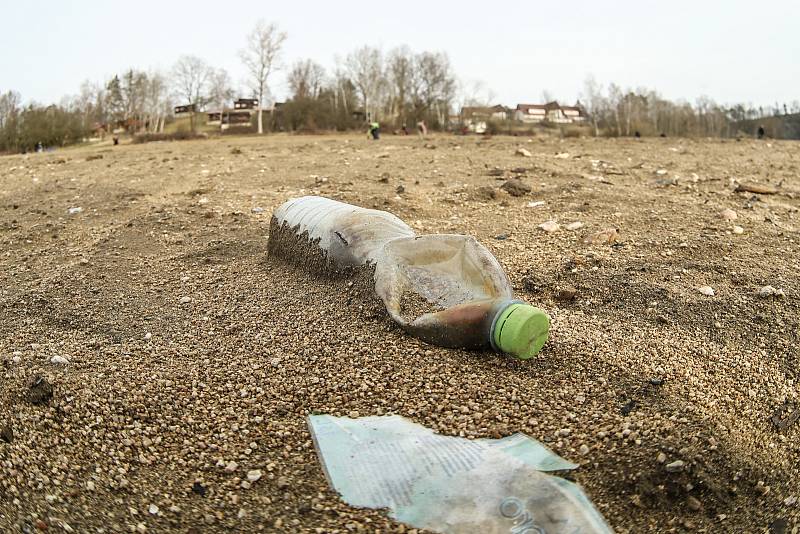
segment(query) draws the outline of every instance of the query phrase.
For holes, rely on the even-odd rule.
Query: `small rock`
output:
[[[553,220],[542,223],[537,227],[541,229],[546,232],[551,233],[560,230],[560,225]]]
[[[21,357],[18,355],[14,355],[12,358],[12,362],[15,364],[19,364],[21,361]]]
[[[532,153],[526,149],[522,148],[518,148],[515,153],[517,155],[525,157],[532,157]]]
[[[509,238],[508,234],[499,234],[494,236],[494,239],[499,240],[505,240]]]
[[[769,285],[761,287],[758,293],[759,297],[764,298],[777,297],[781,298],[785,297],[785,293],[784,293],[783,289],[777,289]]]
[[[588,446],[586,444],[582,444],[579,449],[579,453],[582,455],[584,455],[588,454],[590,450]]]
[[[248,481],[252,482],[252,483],[256,482],[262,477],[262,473],[261,470],[255,469],[257,470],[252,470],[248,471],[246,476]]]
[[[231,461],[226,464],[226,465],[224,469],[226,472],[230,472],[230,473],[234,472],[238,469],[238,465],[236,461]]]
[[[545,201],[531,201],[533,202],[528,202],[525,207],[531,208],[535,208],[543,206],[546,204]]]
[[[68,214],[72,215],[81,213],[83,210],[83,208],[81,207],[73,207],[68,209]]]
[[[732,230],[734,234],[740,235],[744,233],[744,231],[743,227],[736,225],[734,226],[733,226]]]
[[[65,365],[69,364],[70,362],[68,359],[62,356],[57,355],[52,357],[50,361],[54,364]]]
[[[248,481],[247,480],[243,480],[242,482],[241,480],[240,486],[241,488],[246,490],[251,488],[252,484]]]
[[[13,427],[9,424],[4,424],[0,429],[0,441],[8,443],[12,443],[14,437],[13,432]]]
[[[150,504],[148,510],[148,512],[152,515],[157,515],[159,512],[159,507],[155,504]]]
[[[566,153],[557,153],[554,157],[558,159],[568,159],[570,158],[570,154],[565,152]]]
[[[90,480],[86,482],[86,489],[89,491],[95,491],[96,487],[95,483],[91,480]]]
[[[251,210],[251,212],[257,214],[265,212],[263,211],[265,210],[261,207],[253,207]]]
[[[528,193],[532,190],[530,186],[526,184],[515,178],[511,178],[504,183],[500,188],[508,192],[512,196],[518,197],[523,196]]]
[[[659,452],[657,456],[657,462],[662,464],[666,462],[667,458],[666,454],[662,452]]]
[[[575,300],[577,293],[577,289],[570,287],[558,290],[554,295],[554,300],[565,302],[569,302]]]
[[[671,473],[678,472],[684,470],[685,462],[681,460],[677,460],[665,465],[666,471]]]
[[[207,491],[205,487],[199,482],[194,482],[191,489],[193,493],[197,494],[201,496],[205,496]]]
[[[725,220],[730,221],[736,220],[738,218],[738,214],[734,210],[727,208],[720,212],[720,217]]]
[[[354,419],[360,417],[360,413],[358,411],[354,410],[352,411],[350,411],[348,415],[349,417]]]
[[[689,496],[687,499],[687,505],[690,510],[694,511],[698,511],[702,508],[702,504],[701,503],[698,499],[693,496]]]
[[[615,228],[609,228],[589,235],[582,241],[586,244],[592,244],[597,245],[606,244],[610,244],[614,243],[617,239],[618,235],[618,230]]]
[[[288,479],[286,477],[282,476],[277,479],[277,485],[279,489],[283,489],[287,488],[290,484]]]
[[[186,304],[191,302],[192,300],[192,298],[187,296],[185,296],[180,299],[180,303],[182,304]]]
[[[570,223],[564,227],[568,230],[573,231],[579,229],[583,227],[583,223],[579,221],[575,221],[575,222]]]
[[[657,171],[656,169],[656,174],[660,176],[666,175],[669,172],[665,169],[658,169]]]
[[[27,394],[27,399],[31,404],[40,405],[47,403],[53,396],[53,387],[46,379],[38,375],[36,375],[30,384]]]
[[[150,340],[152,338],[152,334],[149,332],[147,332],[144,337],[145,340]]]
[[[708,296],[714,296],[715,292],[713,288],[709,286],[703,286],[696,289],[702,294]]]
[[[395,191],[397,194],[401,194],[405,192],[405,187],[401,184],[396,187]]]
[[[798,502],[798,498],[797,497],[792,495],[784,499],[783,503],[787,506],[793,506]]]

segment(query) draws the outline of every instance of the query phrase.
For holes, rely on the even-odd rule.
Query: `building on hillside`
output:
[[[579,101],[575,106],[562,106],[556,101],[545,104],[518,104],[514,112],[514,119],[526,123],[536,123],[544,121],[555,123],[567,123],[582,122],[587,119],[586,113]]]
[[[469,131],[476,133],[484,133],[487,129],[487,125],[489,121],[504,121],[509,119],[512,114],[510,109],[501,105],[489,106],[491,107],[481,106],[466,106],[461,108],[459,119],[461,123]]]
[[[234,110],[254,110],[258,108],[259,103],[258,99],[250,98],[238,98],[234,103]]]
[[[174,109],[174,114],[177,116],[184,116],[192,112],[196,111],[196,104],[187,104],[189,105],[175,106]]]
[[[227,130],[228,128],[247,127],[251,126],[251,118],[253,114],[250,110],[227,110],[223,111],[211,111],[207,112],[207,125],[221,125],[221,130]]]

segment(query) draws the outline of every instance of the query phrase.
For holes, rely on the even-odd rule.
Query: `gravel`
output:
[[[436,150],[425,150],[418,139],[386,136],[378,146],[357,136],[264,136],[61,151],[67,165],[54,165],[50,154],[0,157],[0,251],[0,328],[0,424],[14,427],[11,444],[0,440],[0,532],[65,531],[64,523],[76,532],[410,532],[381,511],[350,508],[328,487],[305,422],[307,414],[360,415],[400,414],[444,434],[477,438],[526,433],[581,466],[571,474],[618,532],[680,531],[763,532],[778,519],[798,526],[800,507],[786,502],[800,486],[800,424],[778,431],[768,418],[780,406],[798,402],[798,236],[800,154],[795,144],[775,142],[769,151],[756,141],[616,140],[536,137],[528,146],[531,158],[517,158],[515,138],[435,137]],[[305,271],[266,255],[269,213],[289,197],[314,193],[396,213],[420,233],[472,233],[498,257],[520,298],[543,307],[553,318],[552,337],[540,355],[524,363],[491,353],[438,348],[410,337],[394,325],[364,287],[350,279]],[[528,209],[527,199],[498,188],[496,198],[474,192],[495,182],[485,169],[511,169],[524,161],[543,207]],[[783,186],[773,195],[731,192],[729,175]],[[584,222],[577,232],[542,232],[536,225],[547,219]],[[700,176],[666,188],[652,185],[653,171],[663,168],[672,176]],[[747,232],[735,237],[718,211],[734,206]],[[786,292],[787,298],[760,298],[757,291],[767,283]],[[584,243],[585,237],[605,230],[616,238]],[[583,177],[613,170],[613,184]],[[87,154],[105,149],[102,165],[85,162]],[[69,355],[70,365],[51,365],[53,354]],[[69,217],[65,210],[78,201],[85,211]],[[700,286],[714,287],[714,299],[697,293]],[[391,175],[392,187],[377,182],[382,173]],[[701,511],[689,509],[689,496],[701,502]],[[399,182],[406,187],[401,199],[394,198]],[[317,184],[310,174],[331,177]],[[217,464],[240,466],[231,473]],[[680,460],[682,470],[666,470]]]

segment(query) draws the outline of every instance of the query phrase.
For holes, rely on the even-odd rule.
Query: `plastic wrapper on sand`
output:
[[[574,469],[578,466],[563,459],[535,440],[523,434],[516,434],[499,440],[487,439],[470,440],[465,438],[443,436],[400,416],[370,417],[354,419],[315,414],[309,417],[308,424],[324,470],[331,486],[352,506],[370,508],[388,508],[392,517],[411,526],[444,533],[571,534],[610,533],[610,528],[578,486],[562,478],[544,473]]]

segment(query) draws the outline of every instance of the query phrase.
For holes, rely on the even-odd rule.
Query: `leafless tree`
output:
[[[274,23],[267,24],[264,20],[259,20],[247,38],[246,47],[240,51],[240,56],[250,75],[250,84],[254,94],[258,101],[258,133],[263,134],[263,105],[264,99],[269,93],[268,81],[271,74],[280,67],[279,60],[283,45],[287,37],[286,33],[279,30]]]
[[[383,64],[383,57],[380,49],[364,46],[348,54],[343,63],[344,70],[349,78],[359,91],[366,116],[368,120],[374,121],[378,119],[380,106],[378,100],[379,95],[385,83]]]
[[[195,56],[189,56],[187,55],[180,58],[173,68],[173,81],[178,94],[189,106],[194,106],[196,112],[204,106],[207,98],[207,92],[212,71],[206,62]],[[195,132],[195,112],[190,114],[190,122],[192,131]]]
[[[389,80],[390,98],[389,112],[395,119],[399,119],[404,124],[407,120],[406,116],[407,110],[407,102],[412,90],[414,63],[414,56],[410,49],[406,46],[394,48],[389,54],[387,60],[387,75]]]
[[[288,84],[294,99],[310,98],[314,99],[318,97],[323,86],[325,75],[325,69],[319,64],[310,59],[296,61],[288,75]]]

